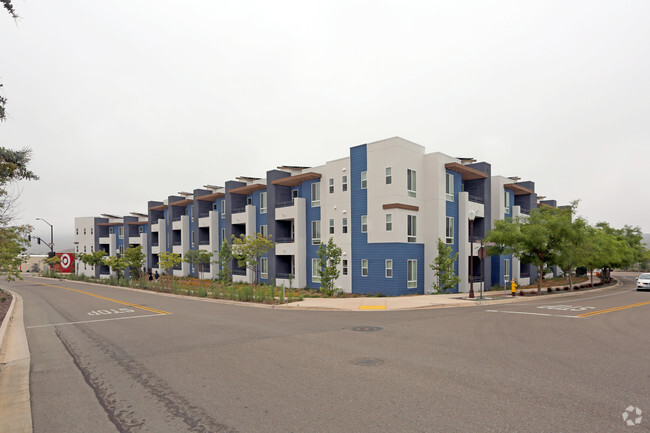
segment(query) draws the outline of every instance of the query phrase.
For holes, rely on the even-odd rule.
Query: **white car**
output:
[[[639,275],[637,279],[637,290],[650,290],[650,273],[644,273]]]

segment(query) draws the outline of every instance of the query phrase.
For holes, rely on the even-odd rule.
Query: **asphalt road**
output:
[[[35,433],[111,432],[650,432],[650,292],[636,292],[630,277],[623,277],[624,285],[613,289],[559,298],[545,297],[525,302],[474,307],[387,312],[333,312],[272,309],[187,299],[79,283],[30,278],[7,285],[24,298],[25,322],[31,355],[30,388]],[[629,405],[643,410],[639,425],[627,426],[622,415]]]

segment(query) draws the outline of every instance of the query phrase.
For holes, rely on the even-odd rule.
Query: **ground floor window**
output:
[[[268,258],[264,257],[260,258],[260,270],[261,278],[266,279],[268,278]]]
[[[407,288],[417,288],[417,260],[408,260],[407,265]]]
[[[312,259],[312,282],[320,282],[320,273],[319,275],[320,260],[318,259]]]
[[[392,259],[386,259],[385,262],[385,277],[388,278],[392,278],[393,276],[393,263]]]
[[[368,276],[368,260],[366,259],[362,259],[361,262],[361,276],[366,277]]]

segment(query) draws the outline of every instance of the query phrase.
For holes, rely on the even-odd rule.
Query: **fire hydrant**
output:
[[[515,295],[516,297],[516,291],[518,286],[517,285],[516,281],[513,279],[511,282],[511,289],[513,298]]]

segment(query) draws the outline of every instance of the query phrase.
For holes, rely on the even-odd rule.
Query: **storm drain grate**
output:
[[[375,332],[380,331],[384,328],[373,326],[357,326],[359,327],[355,327],[351,328],[352,331],[359,332]]]
[[[353,361],[353,364],[359,366],[375,366],[383,364],[383,360],[372,358],[364,358]]]

